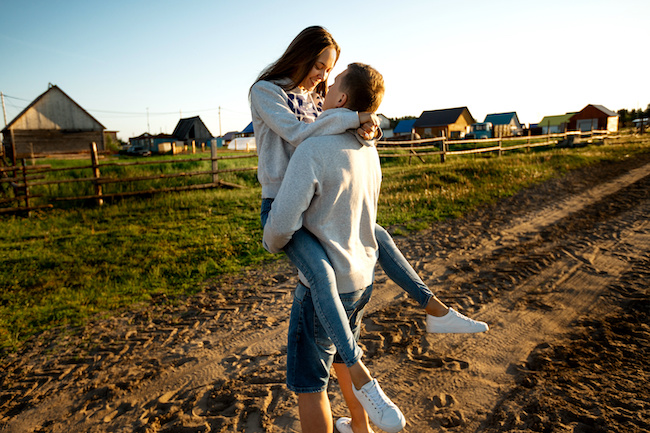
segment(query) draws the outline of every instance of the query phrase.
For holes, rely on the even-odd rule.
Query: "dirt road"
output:
[[[380,272],[361,336],[369,368],[409,420],[405,432],[462,431],[642,432],[650,430],[649,314],[650,248],[650,155],[615,163],[603,164],[545,183],[458,220],[446,222],[396,242],[440,299],[472,317],[489,322],[492,330],[479,336],[429,335],[424,332],[423,312]],[[33,339],[24,350],[1,361],[0,422],[1,432],[262,432],[299,431],[295,398],[284,386],[285,341],[291,293],[296,281],[289,263],[281,261],[206,285],[204,292],[175,307],[161,299],[146,309],[92,322],[82,330],[48,332]],[[329,391],[335,416],[347,415],[335,379]]]

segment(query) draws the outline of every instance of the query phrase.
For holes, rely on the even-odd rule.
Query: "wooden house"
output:
[[[516,112],[508,112],[506,113],[500,113],[488,114],[485,119],[484,123],[488,122],[492,124],[493,132],[493,137],[509,137],[522,135],[523,131],[523,128],[517,116]]]
[[[185,145],[190,146],[194,145],[198,147],[210,146],[213,138],[214,138],[199,116],[197,116],[190,118],[180,119],[173,132],[172,136],[179,140],[183,141]]]
[[[5,154],[14,162],[18,159],[34,156],[41,156],[70,153],[89,152],[91,143],[95,142],[99,151],[105,150],[104,139],[104,126],[73,100],[56,85],[50,85],[47,91],[38,97],[9,123],[2,131]]]
[[[609,132],[614,132],[618,131],[618,124],[619,118],[618,114],[608,109],[601,105],[596,105],[590,104],[574,115],[569,119],[568,126],[568,130],[578,131],[605,130]]]
[[[467,107],[457,107],[459,108],[444,109],[440,110],[424,111],[416,121],[413,126],[417,134],[423,138],[446,137],[452,139],[458,139],[463,138],[469,126],[475,122]]]

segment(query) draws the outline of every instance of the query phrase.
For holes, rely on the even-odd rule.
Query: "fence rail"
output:
[[[0,214],[30,212],[37,209],[52,208],[54,203],[93,200],[101,207],[105,199],[179,191],[197,190],[223,187],[236,188],[242,186],[220,180],[219,174],[258,170],[256,166],[219,169],[219,161],[252,158],[256,158],[257,154],[237,155],[217,155],[216,147],[211,148],[211,156],[184,159],[152,160],[121,162],[108,162],[100,163],[96,145],[91,143],[90,164],[75,167],[53,168],[48,165],[28,166],[23,159],[20,166],[0,167]],[[378,146],[380,158],[410,158],[417,158],[424,162],[424,157],[439,156],[441,162],[445,162],[448,156],[455,156],[495,152],[500,156],[503,152],[562,144],[566,146],[573,146],[585,142],[618,138],[605,131],[590,131],[585,133],[573,132],[535,136],[466,140],[448,140],[443,137],[420,140],[398,141],[379,141]],[[117,178],[101,174],[111,167],[126,167],[201,162],[211,162],[210,170],[189,171]],[[106,193],[104,186],[118,184],[135,184],[139,182],[197,177],[195,176],[211,176],[211,182],[188,185],[169,186],[132,191]],[[78,195],[51,197],[32,193],[33,187],[85,183],[91,185],[93,193]],[[89,176],[61,179],[48,179],[48,174],[66,171],[78,171],[89,170],[93,173]],[[45,198],[46,203],[35,204],[33,199]]]

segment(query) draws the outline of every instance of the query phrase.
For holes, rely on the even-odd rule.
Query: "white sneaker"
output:
[[[376,426],[389,433],[396,433],[403,429],[406,423],[404,416],[399,409],[385,394],[380,387],[376,379],[372,379],[371,381],[365,384],[362,388],[358,390],[352,385],[352,389],[354,394],[366,411],[370,419]]]
[[[427,314],[426,321],[426,330],[430,333],[476,333],[485,332],[489,330],[487,323],[471,319],[464,315],[456,311],[450,307],[448,312],[445,316],[437,317]]]
[[[347,417],[342,417],[337,420],[335,424],[336,428],[339,433],[354,433],[351,425],[352,419]],[[371,429],[370,428],[370,433],[374,433],[375,432]]]

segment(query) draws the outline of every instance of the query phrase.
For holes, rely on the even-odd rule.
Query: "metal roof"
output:
[[[577,113],[575,112],[571,112],[563,115],[546,116],[539,122],[538,126],[542,127],[547,126],[558,126],[562,124],[568,123],[570,118]]]
[[[395,133],[410,133],[412,130],[415,123],[417,119],[408,119],[406,120],[402,120],[398,122],[393,131]]]
[[[180,119],[172,134],[175,137],[181,140],[196,138],[197,139],[213,139],[212,135],[200,118],[199,115],[191,118]]]
[[[601,105],[591,104],[592,106],[596,108],[610,117],[614,117],[619,115],[618,114],[612,111]]]
[[[7,131],[12,127],[14,123],[41,101],[48,93],[57,91],[67,100],[71,103],[71,106],[75,107],[86,115],[94,122],[103,130],[106,129],[102,124],[89,113],[84,109],[75,101],[56,85],[49,84],[48,90],[41,94],[24,109],[12,120],[2,129],[2,132]]]
[[[469,111],[467,107],[456,107],[458,108],[442,109],[440,110],[424,111],[416,121],[414,127],[420,128],[425,127],[431,127],[446,126],[455,123],[466,109],[469,115]]]
[[[253,128],[253,124],[252,122],[248,124],[240,133],[244,134],[245,133],[252,133],[254,132]]]
[[[517,119],[517,123],[519,123],[516,112],[508,112],[506,113],[500,113],[488,114],[485,119],[484,123],[490,122],[494,125],[509,125],[513,118]]]

